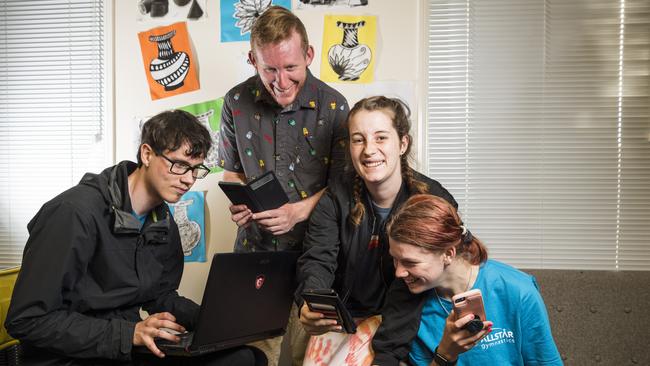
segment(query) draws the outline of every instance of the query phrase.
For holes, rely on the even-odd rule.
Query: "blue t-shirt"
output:
[[[480,266],[479,272],[473,288],[482,291],[487,320],[493,321],[492,331],[472,349],[459,355],[457,366],[470,365],[563,365],[559,353],[552,337],[548,316],[534,277],[498,261],[489,260]],[[411,343],[410,362],[415,365],[429,366],[433,359],[433,353],[442,338],[447,312],[441,308],[441,303],[449,312],[452,307],[451,302],[442,298],[438,301],[434,292],[430,290],[431,294],[423,308],[420,325],[417,336]]]
[[[141,215],[136,214],[135,211],[132,211],[132,215],[140,222],[140,227],[141,229],[144,225],[145,224],[148,213],[145,213]]]
[[[379,226],[385,222],[389,215],[392,209],[392,207],[384,208],[381,207],[372,202],[373,208],[374,213],[380,218]]]

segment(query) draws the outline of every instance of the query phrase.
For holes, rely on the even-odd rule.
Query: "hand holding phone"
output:
[[[486,316],[481,291],[479,290],[473,290],[461,293],[452,297],[453,309],[445,321],[445,327],[434,358],[438,364],[446,364],[444,362],[455,361],[459,355],[467,351],[477,345],[491,330],[493,322],[486,320]],[[468,323],[467,319],[472,319]]]
[[[486,318],[481,291],[478,289],[474,289],[469,291],[458,294],[452,297],[452,301],[455,312],[457,315],[457,320],[470,314],[474,314],[474,319],[465,325],[464,329],[466,329],[472,333],[476,333],[483,329],[483,321],[487,320]]]
[[[311,289],[303,291],[301,295],[305,301],[310,311],[324,314],[325,318],[337,320],[337,323],[342,326],[344,331],[351,334],[356,332],[356,325],[351,315],[342,302],[335,291],[331,289]]]

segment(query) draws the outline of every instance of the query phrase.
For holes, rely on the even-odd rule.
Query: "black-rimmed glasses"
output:
[[[191,166],[185,162],[172,160],[161,153],[157,153],[156,155],[161,156],[171,164],[170,169],[170,173],[177,175],[185,175],[188,171],[192,171],[192,176],[197,179],[201,179],[206,177],[210,173],[210,169],[203,164],[199,164],[195,166]]]

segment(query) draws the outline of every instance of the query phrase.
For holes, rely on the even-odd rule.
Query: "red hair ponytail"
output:
[[[445,200],[436,196],[424,194],[419,194],[411,197],[405,202],[394,216],[387,226],[387,231],[390,238],[399,242],[418,246],[436,252],[444,251],[452,247],[456,248],[456,253],[472,264],[479,264],[487,260],[488,256],[487,249],[477,237],[473,237],[465,243],[463,239],[463,231],[462,222],[455,208]]]

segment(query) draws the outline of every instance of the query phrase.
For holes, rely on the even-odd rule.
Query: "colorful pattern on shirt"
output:
[[[245,174],[247,180],[251,180],[269,170],[274,170],[292,203],[309,197],[326,187],[328,178],[341,173],[345,162],[346,133],[343,125],[349,109],[345,97],[308,73],[305,84],[292,104],[284,108],[278,105],[264,87],[259,77],[255,76],[236,86],[226,95],[222,116],[221,135],[219,151],[221,166],[226,170]],[[260,230],[254,224],[239,230],[235,250],[239,251],[300,249],[306,224],[302,221],[289,233],[276,237]]]

